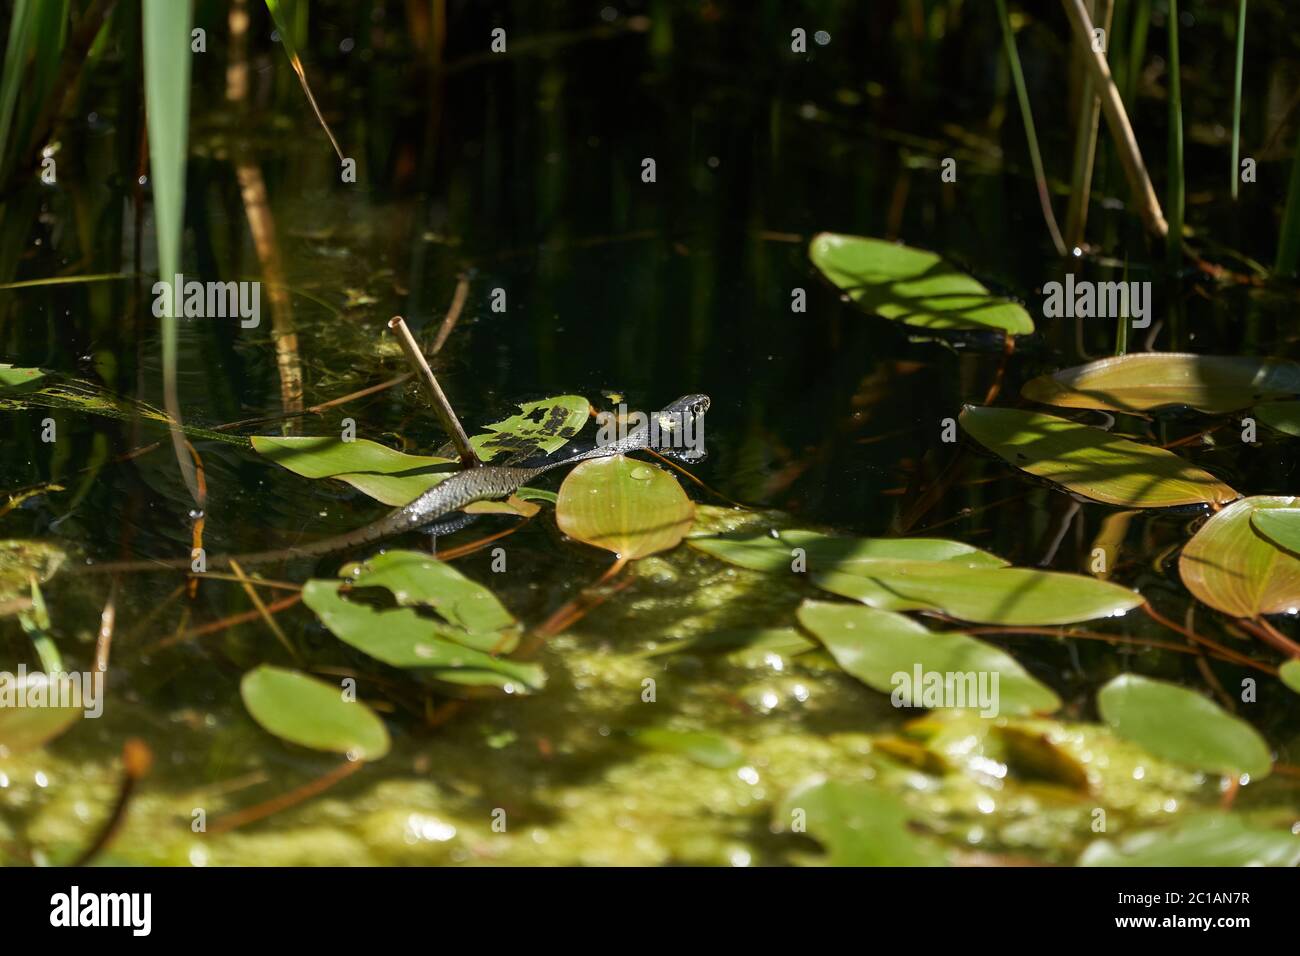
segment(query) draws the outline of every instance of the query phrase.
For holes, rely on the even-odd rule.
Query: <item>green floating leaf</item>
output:
[[[843,537],[796,529],[785,529],[775,536],[750,532],[688,539],[689,545],[722,560],[750,569],[771,572],[792,571],[798,567],[808,571],[853,571],[860,566],[870,569],[888,565],[905,565],[913,563],[941,563],[950,571],[955,568],[997,568],[1008,564],[1003,559],[960,542],[943,539],[918,538],[880,539]]]
[[[1291,659],[1285,662],[1279,668],[1279,677],[1286,686],[1297,693],[1300,693],[1300,660]]]
[[[1234,814],[1206,813],[1193,816],[1172,826],[1139,831],[1115,840],[1098,840],[1085,850],[1078,862],[1080,866],[1177,867],[1244,867],[1249,866],[1294,867],[1300,864],[1300,837],[1285,830],[1258,826]]]
[[[390,738],[382,721],[363,702],[346,700],[341,688],[295,671],[263,665],[246,673],[241,681],[241,694],[245,707],[256,722],[269,732],[292,743],[318,750],[352,755],[363,760],[381,759],[390,749]]]
[[[1291,552],[1300,554],[1300,508],[1278,508],[1258,509],[1252,511],[1250,520],[1254,529],[1262,534],[1273,543]]]
[[[1258,405],[1252,409],[1252,413],[1259,421],[1276,430],[1292,437],[1300,437],[1300,401],[1283,401]]]
[[[556,507],[557,524],[563,533],[574,539],[612,552],[623,559],[637,559],[675,547],[690,528],[694,517],[694,505],[673,476],[658,467],[618,455],[583,462],[569,472],[561,486]]]
[[[464,576],[453,566],[420,551],[394,550],[376,556],[365,562],[348,565],[341,572],[356,588],[383,587],[390,591],[398,604],[405,607],[422,606],[435,610],[450,626],[439,631],[441,635],[476,649],[498,653],[511,653],[518,644],[518,627],[515,619],[491,590]]]
[[[827,849],[830,864],[836,866],[944,866],[948,861],[946,851],[935,842],[917,833],[910,825],[916,814],[896,796],[869,783],[827,781],[803,786],[790,793],[783,802],[779,819],[784,826],[796,815],[804,817],[807,832]]]
[[[36,749],[65,732],[84,715],[86,708],[81,706],[48,706],[49,693],[58,693],[57,684],[52,684],[44,673],[32,672],[19,677],[7,674],[0,676],[0,756]]]
[[[489,683],[517,690],[540,688],[546,682],[544,673],[539,665],[495,657],[486,651],[461,642],[481,643],[470,633],[419,614],[410,607],[382,610],[341,594],[342,581],[312,579],[303,587],[303,600],[333,634],[354,648],[391,666],[426,670],[436,679],[462,683]],[[501,637],[507,642],[517,641],[517,635],[508,632]]]
[[[1132,353],[1100,360],[1033,379],[1022,387],[1021,396],[1035,401],[1064,407],[1102,409],[1124,412],[1143,412],[1169,406],[1188,406],[1211,414],[1237,410],[1271,398],[1300,394],[1300,365],[1281,359],[1165,353]]]
[[[810,259],[826,278],[866,311],[912,326],[946,330],[1001,330],[1014,334],[1031,334],[1035,328],[1027,311],[1019,304],[994,295],[974,278],[951,267],[934,253],[872,238],[823,233],[813,238],[809,251]]]
[[[456,469],[456,462],[441,457],[408,455],[363,438],[348,442],[333,437],[252,436],[252,446],[255,451],[294,473],[313,479],[332,478],[346,482],[370,497],[389,505],[398,506],[406,504],[444,479]]]
[[[471,438],[471,445],[483,461],[489,461],[501,455],[550,455],[579,433],[590,417],[591,411],[587,398],[575,395],[563,395],[522,404],[519,413],[499,422],[485,426],[487,433]]]
[[[1018,409],[966,406],[959,419],[965,431],[981,444],[1021,470],[1056,483],[1083,497],[1124,507],[1155,508],[1197,504],[1224,504],[1241,496],[1237,492],[1208,473],[1189,464],[1170,451],[1122,439],[1102,430],[1053,416]]]
[[[931,707],[931,691],[943,689],[945,677],[949,676],[954,697],[937,697],[937,706],[953,708],[955,698],[965,702],[960,706],[977,711],[992,709],[981,716],[993,717],[1004,714],[1052,713],[1062,705],[1057,695],[1026,672],[1016,660],[998,648],[957,632],[933,632],[903,615],[858,606],[806,600],[798,610],[799,623],[820,640],[843,669],[873,689],[893,696],[897,706]],[[918,668],[922,674],[922,684],[918,686],[915,679]],[[978,689],[988,694],[988,700],[981,700]]]
[[[1202,602],[1225,613],[1239,617],[1288,612],[1300,606],[1300,558],[1281,548],[1259,531],[1254,519],[1263,511],[1295,508],[1298,499],[1290,497],[1256,496],[1238,501],[1217,513],[1201,527],[1184,548],[1179,561],[1179,571],[1184,584]]]
[[[1266,777],[1273,767],[1269,746],[1250,724],[1229,714],[1213,702],[1193,691],[1173,684],[1132,674],[1123,674],[1109,681],[1098,693],[1098,707],[1104,721],[1120,736],[1137,743],[1155,756],[1204,771],[1235,776],[1244,773],[1256,779]]]
[[[920,610],[938,611],[962,620],[990,624],[1025,625],[1058,625],[1122,615],[1143,602],[1141,595],[1121,586],[1086,576],[1021,568],[951,571],[939,566],[917,566],[899,571],[843,573],[833,572],[812,575],[812,583],[831,593],[856,600],[874,608],[893,611]]]
[[[252,445],[255,451],[294,473],[312,479],[334,478],[345,482],[382,503],[395,506],[405,505],[459,469],[458,460],[448,455],[421,456],[403,453],[364,438],[346,442],[337,437],[309,437],[253,436]],[[579,396],[559,396],[521,405],[521,413],[486,427],[487,432],[471,438],[471,444],[484,461],[504,452],[541,455],[553,453],[578,432],[588,416],[588,402]],[[533,491],[532,496],[545,498],[546,493]]]
[[[15,388],[30,384],[46,376],[47,372],[38,368],[21,368],[8,364],[0,363],[0,388]]]
[[[735,743],[720,735],[706,732],[688,732],[657,728],[650,728],[634,732],[633,738],[641,746],[653,751],[683,755],[701,765],[717,769],[724,769],[736,766],[743,762],[743,753]]]

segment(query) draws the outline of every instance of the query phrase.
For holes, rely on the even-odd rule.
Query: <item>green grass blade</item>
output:
[[[143,0],[143,46],[147,121],[160,275],[168,283],[180,271],[188,132],[191,59],[190,37],[193,10],[190,0]],[[175,423],[181,423],[177,386],[178,334],[177,317],[173,315],[170,296],[162,322],[164,395],[165,408]],[[177,428],[172,428],[172,440],[180,469],[193,498],[199,503],[200,495],[193,467],[184,445],[184,434]]]
[[[15,0],[5,52],[3,69],[0,73],[0,165],[7,166],[6,153],[23,70],[32,44],[32,30],[31,3],[27,0]]]
[[[310,87],[293,38],[294,32],[281,0],[264,0],[274,22],[282,44],[304,92],[317,119],[330,141],[341,164],[346,159],[332,131],[323,116]]]
[[[1237,28],[1233,109],[1232,144],[1231,194],[1233,201],[1238,198],[1240,175],[1240,140],[1245,28],[1247,7],[1247,0],[1239,0]]]

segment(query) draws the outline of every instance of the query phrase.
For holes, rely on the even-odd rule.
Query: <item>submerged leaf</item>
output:
[[[634,732],[633,737],[636,742],[647,749],[659,752],[681,754],[702,765],[717,769],[724,769],[739,765],[743,760],[743,753],[735,743],[720,735],[706,732],[692,732],[678,731],[661,728],[650,728]]]
[[[937,675],[941,687],[946,678],[955,696],[942,700],[940,706],[955,707],[954,699],[961,699],[963,707],[981,712],[981,716],[994,717],[1004,714],[1052,713],[1062,705],[1057,695],[1026,672],[1015,659],[996,647],[958,632],[933,632],[903,615],[859,606],[805,600],[798,611],[799,622],[824,644],[839,665],[847,672],[875,690],[893,695],[897,705],[916,707],[929,706],[925,683]],[[976,690],[990,691],[988,700],[982,700]],[[914,680],[918,669],[922,675],[921,687]]]
[[[1035,329],[1031,317],[1021,305],[993,294],[974,278],[952,267],[936,254],[878,239],[828,233],[822,233],[813,238],[809,252],[811,260],[824,276],[864,310],[911,326],[949,330],[1001,330],[1014,334],[1029,334]]]
[[[22,675],[0,674],[0,757],[38,748],[63,733],[82,717],[86,710],[84,706],[52,706],[48,695],[59,693],[59,683],[50,681],[45,673],[31,672]],[[82,703],[88,705],[89,701],[83,698]]]
[[[1255,496],[1238,501],[1211,517],[1184,547],[1179,562],[1179,573],[1186,587],[1202,602],[1233,616],[1244,617],[1286,612],[1300,606],[1300,558],[1279,546],[1259,531],[1253,520],[1261,511],[1296,508],[1298,499],[1289,497]]]
[[[1272,398],[1300,394],[1300,365],[1281,359],[1165,353],[1132,353],[1100,360],[1033,379],[1020,390],[1023,398],[1063,407],[1103,409],[1124,412],[1142,412],[1169,406],[1188,406],[1209,413],[1229,412]]]
[[[899,571],[861,571],[851,574],[836,572],[812,575],[812,583],[826,591],[887,611],[921,610],[938,611],[962,620],[988,624],[1033,625],[1065,624],[1121,615],[1143,603],[1141,594],[1108,582],[1081,575],[1021,568],[950,571],[940,565],[908,567]]]
[[[620,455],[582,462],[567,475],[561,486],[556,507],[556,518],[560,530],[571,538],[612,552],[624,559],[637,559],[675,547],[690,528],[694,515],[694,506],[673,476],[660,468]]]
[[[28,591],[30,581],[34,578],[38,584],[47,582],[67,560],[67,553],[56,545],[44,541],[17,539],[0,540],[0,605],[7,604]]]
[[[1230,714],[1202,695],[1177,685],[1132,674],[1122,674],[1109,682],[1098,692],[1098,708],[1104,720],[1117,734],[1138,744],[1155,756],[1201,770],[1230,775],[1245,773],[1256,779],[1268,776],[1273,765],[1269,746],[1250,724]]]
[[[968,434],[1015,467],[1058,484],[1075,493],[1094,500],[1126,507],[1153,508],[1198,504],[1223,504],[1240,497],[1237,492],[1208,473],[1191,465],[1169,451],[1120,438],[1099,429],[1049,415],[1021,410],[967,405],[959,418]]]
[[[1288,830],[1256,825],[1235,814],[1205,812],[1170,826],[1138,831],[1115,840],[1099,840],[1090,845],[1079,859],[1079,866],[1182,867],[1238,867],[1253,866],[1294,867],[1300,864],[1300,837]]]
[[[710,631],[696,637],[667,642],[643,653],[644,658],[680,653],[708,654],[723,653],[740,662],[761,661],[772,655],[780,657],[792,657],[816,648],[816,644],[805,637],[794,627],[755,627],[730,630]]]
[[[292,743],[318,750],[355,755],[358,759],[375,760],[383,757],[390,748],[389,734],[382,721],[363,702],[346,700],[341,688],[294,671],[267,665],[262,665],[246,673],[241,681],[241,696],[248,711],[257,723],[269,732]]]
[[[779,812],[782,825],[798,815],[803,818],[807,832],[827,849],[830,864],[837,866],[942,866],[948,862],[947,853],[935,842],[912,829],[909,822],[916,815],[901,799],[870,782],[812,782],[793,791],[783,801]]]

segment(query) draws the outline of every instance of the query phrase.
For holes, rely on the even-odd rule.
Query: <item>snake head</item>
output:
[[[705,458],[703,419],[711,404],[710,398],[703,394],[689,394],[676,400],[655,415],[659,438],[655,443],[656,450],[663,456],[678,461],[697,462]]]

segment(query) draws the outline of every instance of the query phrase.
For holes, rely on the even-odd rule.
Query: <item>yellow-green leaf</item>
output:
[[[659,467],[619,455],[582,462],[567,475],[560,489],[556,512],[558,526],[569,537],[614,553],[623,559],[636,559],[675,547],[690,528],[694,515],[694,506],[673,476]]]
[[[1201,601],[1230,615],[1241,617],[1287,612],[1300,606],[1300,558],[1275,544],[1257,528],[1252,519],[1262,511],[1295,508],[1298,500],[1292,497],[1255,496],[1235,502],[1215,515],[1201,527],[1184,548],[1178,565],[1184,585]]]
[[[1207,472],[1192,465],[1167,450],[1130,441],[1095,428],[1050,415],[1016,409],[966,406],[960,418],[963,429],[981,444],[1021,470],[1056,483],[1083,497],[1124,507],[1155,508],[1195,504],[1223,504],[1240,497],[1237,492]]]
[[[241,696],[250,715],[267,731],[287,741],[313,749],[353,755],[359,759],[376,760],[384,756],[390,748],[390,738],[382,721],[362,702],[346,699],[340,685],[327,683],[294,671],[263,664],[245,674],[241,682]]]

